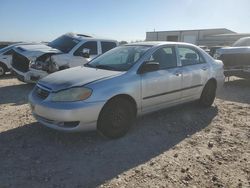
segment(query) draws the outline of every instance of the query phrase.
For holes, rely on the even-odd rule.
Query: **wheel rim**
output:
[[[4,70],[3,67],[0,66],[0,75],[3,75],[4,74]]]
[[[113,128],[118,129],[122,128],[126,120],[126,118],[124,112],[120,109],[116,109],[116,110],[112,112],[111,117],[111,123]]]

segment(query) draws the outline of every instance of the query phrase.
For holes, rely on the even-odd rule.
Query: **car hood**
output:
[[[46,53],[63,53],[60,50],[50,47],[45,44],[30,44],[28,45],[19,45],[13,49],[15,50],[15,51],[23,55],[29,59],[32,58],[36,57],[36,58]]]
[[[250,53],[250,47],[228,47],[224,48],[218,49],[215,51],[220,54],[233,54],[246,53]]]
[[[123,72],[113,71],[100,69],[90,68],[82,66],[78,66],[80,67],[76,67],[64,70],[51,74],[40,80],[39,79],[38,85],[40,85],[51,90],[55,92],[73,87],[82,86],[88,84],[88,83],[98,81],[107,78],[123,74]]]

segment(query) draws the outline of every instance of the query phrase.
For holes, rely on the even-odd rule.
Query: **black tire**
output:
[[[216,83],[212,81],[209,81],[205,86],[203,90],[199,101],[202,106],[206,107],[210,107],[213,103],[215,99],[216,93]]]
[[[1,76],[5,75],[6,71],[6,66],[2,63],[0,61],[0,76]]]
[[[99,133],[100,133],[104,136],[112,139],[121,137],[125,135],[128,131],[132,124],[134,119],[135,119],[135,110],[133,106],[129,100],[124,99],[120,98],[117,98],[110,101],[106,104],[102,110],[98,119],[97,125],[97,129]]]

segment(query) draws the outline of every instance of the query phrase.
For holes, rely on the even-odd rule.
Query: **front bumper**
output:
[[[98,117],[101,110],[105,103],[106,102],[86,102],[82,101],[76,102],[51,102],[37,98],[33,92],[29,96],[29,101],[33,114],[37,121],[46,126],[57,130],[69,132],[87,131],[96,129]]]
[[[16,75],[18,79],[24,82],[29,83],[35,83],[40,79],[48,75],[49,74],[45,71],[33,69],[31,69],[27,72],[23,72],[19,71],[14,68],[12,68],[12,69]]]

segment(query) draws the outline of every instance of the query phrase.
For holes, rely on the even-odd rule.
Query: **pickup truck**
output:
[[[78,66],[84,65],[92,59],[101,54],[117,46],[118,42],[114,40],[104,39],[94,37],[87,35],[71,33],[63,35],[51,42],[47,43],[34,44],[26,45],[19,45],[14,48],[14,52],[12,54],[12,69],[19,80],[29,83],[33,83],[46,76],[51,73],[65,69]]]
[[[232,47],[221,48],[216,50],[214,57],[216,59],[222,60],[224,65],[224,73],[226,77],[235,76],[246,79],[250,79],[250,37],[244,37],[235,42]]]

